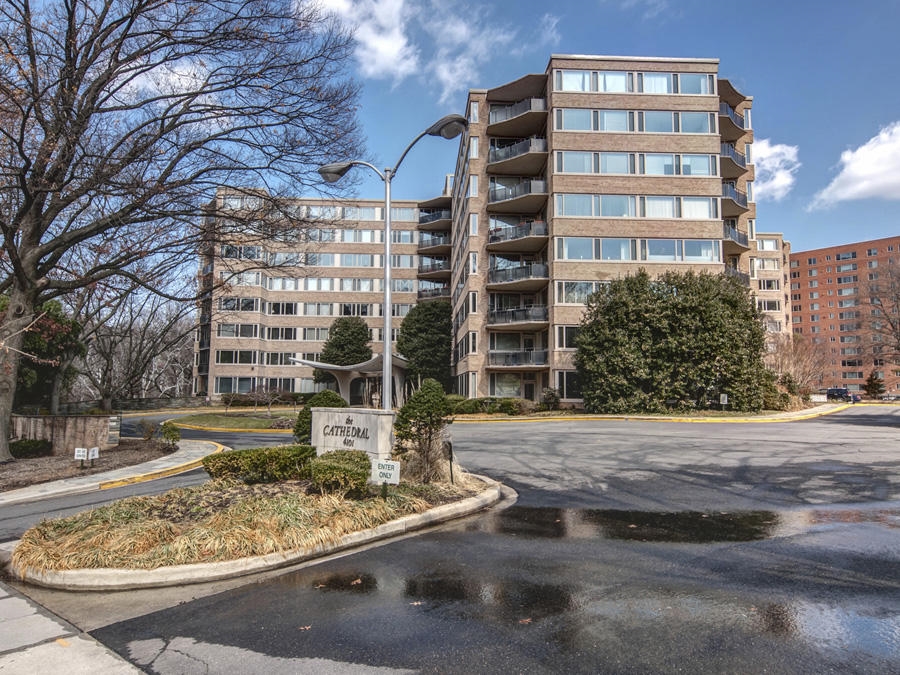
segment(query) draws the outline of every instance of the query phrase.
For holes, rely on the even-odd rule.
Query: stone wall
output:
[[[39,439],[51,441],[54,455],[62,455],[73,454],[76,447],[107,449],[118,445],[121,419],[118,415],[36,416],[13,415],[11,419],[14,439]]]

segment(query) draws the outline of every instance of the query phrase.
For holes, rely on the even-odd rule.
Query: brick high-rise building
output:
[[[790,268],[790,290],[793,332],[825,346],[830,362],[821,376],[820,387],[845,387],[852,391],[860,391],[872,370],[884,380],[887,395],[900,396],[900,363],[891,363],[886,357],[882,336],[872,326],[887,308],[872,304],[872,285],[885,284],[889,275],[896,281],[900,276],[900,237],[890,237],[792,253]]]

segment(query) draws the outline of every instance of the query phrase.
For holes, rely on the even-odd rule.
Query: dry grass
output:
[[[406,515],[423,512],[433,506],[477,493],[485,486],[472,478],[459,487],[437,484],[422,486],[403,485],[391,490],[386,501],[376,497],[350,501],[331,495],[308,495],[306,482],[289,482],[251,486],[233,481],[212,481],[199,486],[177,489],[161,495],[130,498],[66,518],[43,521],[24,534],[12,557],[15,567],[37,571],[93,568],[151,569],[164,566],[220,561],[302,549],[335,542],[348,533],[367,529]]]

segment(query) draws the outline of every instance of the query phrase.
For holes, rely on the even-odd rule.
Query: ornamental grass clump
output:
[[[425,499],[398,489],[386,499],[370,498],[357,501],[346,500],[335,494],[307,495],[304,484],[279,484],[277,494],[273,485],[246,485],[231,481],[212,481],[203,485],[179,489],[159,495],[130,498],[62,519],[46,520],[25,532],[13,555],[13,568],[37,571],[94,568],[150,569],[174,565],[231,560],[239,558],[314,548],[335,542],[347,534],[374,527],[397,518],[427,510],[432,505]]]

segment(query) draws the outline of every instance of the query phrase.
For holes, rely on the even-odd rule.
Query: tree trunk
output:
[[[34,317],[34,302],[14,284],[11,290],[7,311],[0,326],[0,462],[13,460],[9,447],[9,440],[13,400],[15,395],[17,378],[20,360],[20,354],[24,341],[24,330]]]

